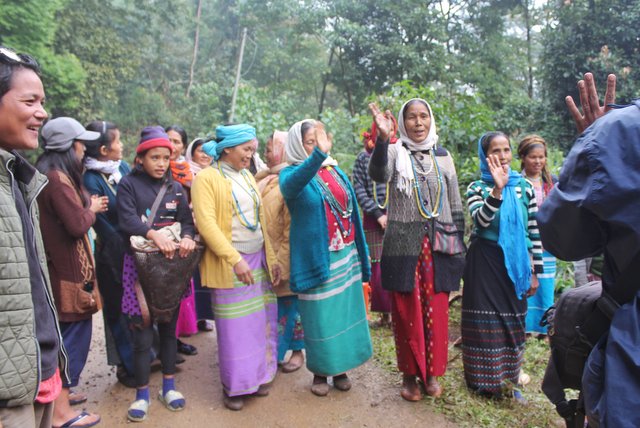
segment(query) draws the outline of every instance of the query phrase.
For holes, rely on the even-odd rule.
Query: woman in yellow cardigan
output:
[[[224,392],[224,403],[231,410],[242,410],[245,396],[252,395],[264,396],[268,394],[268,385],[273,379],[277,369],[277,316],[276,297],[272,290],[272,282],[277,285],[280,279],[280,268],[277,264],[265,227],[264,212],[255,180],[247,168],[255,149],[252,141],[255,136],[255,129],[247,124],[216,127],[216,140],[206,143],[202,148],[216,161],[197,175],[192,187],[192,203],[198,229],[207,247],[199,268],[203,286],[212,288],[212,302],[216,325],[220,374]]]

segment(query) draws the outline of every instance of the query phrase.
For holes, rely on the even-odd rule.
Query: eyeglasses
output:
[[[12,50],[4,47],[0,47],[0,61],[6,63],[12,63],[21,64],[26,66],[30,68],[39,69],[39,66],[36,60],[32,57],[28,55],[24,54],[19,54]]]

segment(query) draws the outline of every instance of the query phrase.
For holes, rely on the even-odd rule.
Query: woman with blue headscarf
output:
[[[255,129],[248,125],[241,124],[216,127],[216,140],[205,143],[202,149],[215,159],[211,167],[204,169],[197,175],[192,187],[192,203],[198,229],[206,247],[200,266],[202,286],[212,288],[212,303],[216,326],[220,374],[224,392],[224,403],[230,410],[241,410],[245,397],[250,395],[263,396],[268,394],[268,385],[274,378],[277,368],[277,312],[276,297],[272,290],[272,284],[277,285],[280,278],[280,271],[267,234],[263,206],[256,183],[248,168],[255,150]]]
[[[542,249],[536,219],[537,205],[533,187],[520,174],[510,169],[512,153],[508,137],[503,132],[488,132],[478,140],[478,149],[482,178],[470,184],[466,193],[469,211],[473,221],[473,229],[463,277],[464,289],[462,308],[462,335],[464,372],[467,385],[473,390],[492,397],[501,397],[509,382],[514,386],[512,397],[521,402],[525,401],[517,387],[519,380],[524,351],[527,296],[535,293],[538,283],[536,275],[543,272]]]

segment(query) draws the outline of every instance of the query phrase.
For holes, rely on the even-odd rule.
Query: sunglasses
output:
[[[34,68],[39,68],[37,61],[32,57],[28,55],[24,54],[19,54],[12,50],[4,47],[0,47],[0,61],[6,63],[10,63],[19,64]]]

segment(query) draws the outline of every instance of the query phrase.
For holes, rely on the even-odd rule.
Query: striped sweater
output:
[[[498,241],[500,217],[500,207],[503,201],[490,196],[493,185],[481,180],[473,181],[468,187],[466,195],[469,212],[473,221],[472,239],[477,237],[494,241]],[[533,188],[530,182],[523,178],[515,188],[517,196],[521,203],[523,219],[527,227],[527,246],[533,258],[534,270],[537,274],[543,273],[542,245],[537,223],[535,218],[538,208]]]

